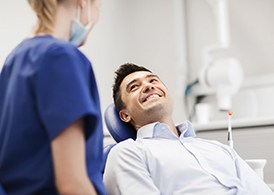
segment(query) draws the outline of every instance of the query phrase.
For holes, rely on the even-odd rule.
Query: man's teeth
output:
[[[150,96],[146,99],[146,101],[152,98],[159,97],[159,95],[155,94],[154,94]]]

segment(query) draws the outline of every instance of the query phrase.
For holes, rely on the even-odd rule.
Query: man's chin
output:
[[[147,113],[151,114],[155,114],[163,112],[167,111],[166,110],[166,108],[163,104],[157,103],[153,104],[152,104],[146,107],[145,109]]]

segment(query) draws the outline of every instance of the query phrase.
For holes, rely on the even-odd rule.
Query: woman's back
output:
[[[0,76],[0,182],[4,187],[8,194],[57,194],[51,150],[51,141],[62,132],[61,131],[80,117],[84,117],[85,127],[87,156],[89,176],[98,192],[104,193],[104,188],[100,176],[102,153],[102,129],[99,97],[91,65],[84,55],[74,46],[64,41],[58,40],[49,35],[44,35],[25,40],[8,56]],[[94,145],[91,152],[87,146],[91,144]]]

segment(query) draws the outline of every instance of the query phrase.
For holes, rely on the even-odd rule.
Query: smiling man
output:
[[[172,119],[173,105],[172,100],[166,87],[159,78],[159,77],[146,68],[132,64],[123,64],[116,72],[115,82],[113,86],[113,96],[116,108],[122,121],[129,123],[136,129],[137,136],[136,140],[129,139],[119,143],[113,148],[109,154],[104,175],[104,181],[109,195],[124,194],[135,195],[155,195],[185,194],[198,195],[204,194],[219,195],[244,195],[251,194],[274,195],[268,187],[245,162],[237,155],[235,151],[228,146],[215,141],[200,139],[195,137],[195,132],[190,122],[186,122],[176,126]]]
[[[119,114],[121,119],[125,122],[130,122],[137,130],[141,127],[149,123],[157,121],[162,121],[168,124],[173,127],[174,132],[177,132],[175,126],[172,121],[171,114],[172,116],[172,101],[166,88],[157,75],[155,75],[148,71],[137,71],[125,77],[121,84],[120,88],[121,92],[121,99],[125,106],[120,110]]]

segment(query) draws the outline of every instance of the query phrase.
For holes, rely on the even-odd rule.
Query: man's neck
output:
[[[138,132],[138,128],[139,129],[144,126],[152,123],[157,122],[164,123],[169,126],[169,127],[173,132],[175,135],[179,137],[180,135],[173,120],[171,119],[167,120],[164,120],[152,121],[145,124],[139,125],[134,125],[135,128]]]
[[[174,122],[173,121],[172,119],[171,121],[167,122],[169,121],[165,122],[161,122],[167,124],[176,136],[179,137],[179,133]]]

